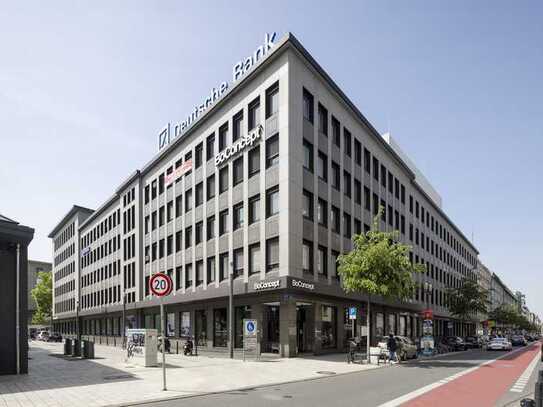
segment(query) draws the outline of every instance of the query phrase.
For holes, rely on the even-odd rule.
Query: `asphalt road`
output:
[[[146,406],[161,407],[183,406],[188,407],[247,407],[282,406],[294,407],[345,406],[378,406],[424,387],[501,356],[506,352],[489,352],[478,350],[465,351],[434,359],[410,362],[381,369],[335,376],[331,375],[319,379],[274,386],[202,396],[145,404]],[[541,364],[537,365],[524,392],[520,393],[503,393],[499,405],[519,405],[518,400],[533,391],[536,376]],[[507,357],[508,360],[514,360],[526,350],[521,350]]]

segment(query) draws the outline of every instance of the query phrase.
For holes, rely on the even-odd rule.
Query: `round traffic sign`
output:
[[[151,292],[156,296],[164,296],[168,295],[172,291],[173,285],[172,279],[167,275],[163,273],[157,273],[152,276],[149,282]]]
[[[247,324],[247,330],[250,334],[251,333],[254,331],[255,327],[253,322],[251,321],[250,320]]]

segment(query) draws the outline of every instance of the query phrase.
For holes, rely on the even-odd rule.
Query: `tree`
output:
[[[488,290],[483,289],[476,281],[472,279],[464,278],[458,288],[451,288],[447,290],[448,298],[449,298],[448,305],[450,313],[458,318],[463,323],[468,321],[472,321],[477,314],[487,314],[490,303],[488,299]]]
[[[49,322],[52,315],[52,276],[50,272],[43,271],[38,273],[36,286],[31,291],[32,297],[36,303],[36,311],[33,316],[32,323],[37,324],[45,324]]]
[[[372,229],[365,233],[353,236],[354,249],[348,253],[338,256],[338,273],[342,278],[342,286],[347,293],[352,292],[366,293],[368,297],[367,319],[368,323],[367,345],[368,363],[370,360],[370,304],[371,296],[377,296],[402,301],[412,297],[416,285],[413,279],[413,274],[426,271],[424,265],[411,263],[408,254],[411,247],[398,241],[399,231],[389,232],[383,232],[378,229],[380,219],[383,208],[380,208],[379,213],[374,217]]]
[[[518,310],[515,306],[507,304],[502,304],[496,308],[489,313],[489,319],[494,320],[499,323],[506,325],[517,325],[519,321],[520,313],[519,315]]]

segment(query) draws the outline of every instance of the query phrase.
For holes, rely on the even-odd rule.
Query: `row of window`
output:
[[[55,267],[70,257],[75,253],[75,244],[73,243],[69,245],[63,250],[63,251],[56,255],[54,261],[54,265]]]
[[[75,309],[75,298],[71,298],[58,302],[54,301],[54,307],[55,313],[60,313],[74,311]]]
[[[65,228],[54,240],[54,248],[55,252],[59,248],[71,238],[74,236],[75,232],[75,223],[73,222]]]
[[[55,291],[55,297],[68,293],[74,290],[75,288],[75,280],[71,280],[66,282],[55,288],[54,293]]]
[[[58,281],[63,278],[70,275],[75,272],[75,262],[71,262],[65,265],[60,269],[56,271],[55,270],[54,278],[54,282]]]
[[[117,285],[112,287],[107,288],[83,295],[81,296],[82,304],[82,308],[90,308],[108,304],[121,303],[121,286]]]
[[[120,273],[120,260],[118,260],[110,263],[82,276],[81,280],[81,284],[83,288],[91,285],[105,280],[115,276]]]
[[[82,268],[89,266],[107,256],[114,253],[122,247],[120,242],[121,236],[120,234],[113,237],[107,241],[98,246],[81,257]],[[125,258],[127,249],[125,244]]]
[[[107,233],[117,226],[120,222],[120,209],[119,208],[95,226],[81,238],[81,247],[85,248],[95,241],[100,238]],[[126,224],[126,218],[125,221]]]

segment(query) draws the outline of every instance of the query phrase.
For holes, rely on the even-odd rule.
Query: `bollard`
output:
[[[78,339],[73,339],[72,341],[71,352],[71,356],[75,357],[79,357],[81,354],[81,350],[80,343]]]
[[[72,351],[71,347],[72,345],[71,339],[66,338],[65,340],[64,347],[64,355],[71,355]]]

